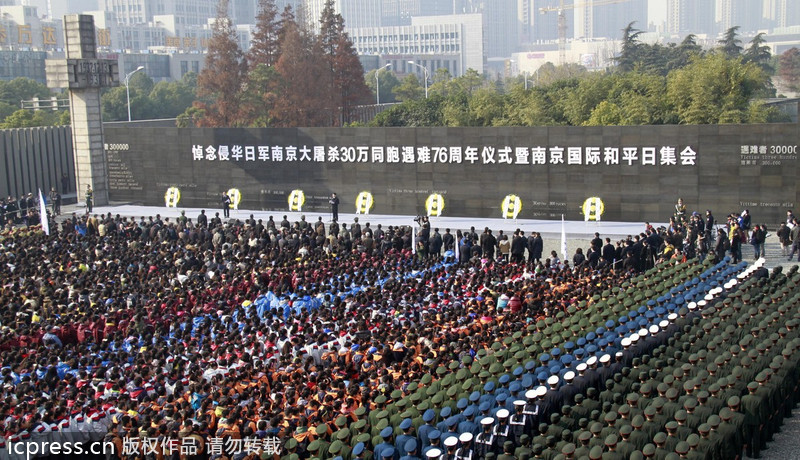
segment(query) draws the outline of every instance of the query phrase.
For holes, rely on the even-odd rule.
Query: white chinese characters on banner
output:
[[[593,146],[584,147],[540,146],[408,146],[326,146],[214,145],[192,145],[192,157],[194,161],[260,162],[281,163],[285,162],[318,163],[428,164],[513,165],[543,166],[548,165],[583,166],[605,165],[640,166],[696,166],[699,154],[690,146],[607,147]]]

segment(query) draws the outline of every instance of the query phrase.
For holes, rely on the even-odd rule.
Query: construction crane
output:
[[[564,0],[559,0],[559,6],[547,7],[543,7],[539,9],[540,14],[557,11],[558,13],[558,39],[559,65],[564,65],[566,60],[565,56],[566,52],[566,36],[567,28],[565,10],[570,10],[588,7],[602,6],[627,2],[628,0],[587,0],[580,2],[565,5]]]

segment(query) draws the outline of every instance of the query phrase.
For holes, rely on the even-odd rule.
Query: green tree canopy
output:
[[[733,59],[739,56],[742,52],[741,41],[738,37],[738,31],[741,26],[733,26],[726,30],[722,38],[718,42],[721,51],[729,58]]]
[[[380,103],[391,103],[396,102],[396,98],[393,89],[400,84],[400,82],[394,72],[390,69],[380,68],[382,69],[372,70],[366,74],[365,81],[374,98],[377,90],[378,83],[376,79],[376,72],[379,80],[380,92]]]
[[[774,70],[771,64],[772,55],[769,46],[765,45],[766,41],[764,37],[765,33],[759,33],[751,40],[748,47],[744,52],[744,58],[746,62],[751,62],[757,65],[768,74],[772,74]]]
[[[667,86],[667,100],[674,107],[679,123],[687,124],[766,122],[768,113],[752,105],[751,98],[768,83],[768,77],[762,69],[752,62],[745,63],[740,59],[728,59],[724,53],[719,52],[696,58],[689,66],[675,71],[669,75]]]
[[[416,75],[412,73],[410,73],[397,85],[392,90],[392,91],[397,101],[404,101],[417,100],[425,97],[424,89],[421,85]]]

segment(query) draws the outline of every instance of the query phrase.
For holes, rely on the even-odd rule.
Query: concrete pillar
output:
[[[64,15],[64,27],[66,54],[66,60],[46,60],[47,86],[69,88],[70,109],[78,201],[83,199],[87,186],[92,186],[94,205],[108,205],[107,159],[105,155],[100,94],[102,87],[119,86],[118,66],[115,60],[97,59],[94,21],[91,15]]]

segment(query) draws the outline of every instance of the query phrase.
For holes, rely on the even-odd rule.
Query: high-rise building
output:
[[[719,32],[723,32],[728,29],[735,26],[739,26],[739,34],[751,34],[763,27],[763,7],[762,3],[754,0],[717,0],[716,20],[719,28]]]
[[[715,12],[715,0],[668,0],[667,13],[667,34],[683,36],[690,34],[701,34],[716,35],[717,30],[714,18]]]
[[[381,2],[373,0],[338,0],[338,11],[344,18],[346,27],[350,28],[365,27],[376,27],[381,25],[382,9]]]
[[[425,72],[415,65],[410,64],[409,60],[425,68],[430,79],[439,68],[447,69],[450,74],[457,77],[463,75],[466,70],[472,68],[480,73],[484,72],[485,58],[482,28],[482,14],[461,14],[459,15],[427,16],[414,17],[411,25],[374,27],[348,29],[349,34],[359,55],[366,56],[378,56],[379,65],[392,64],[392,70],[401,73],[416,72],[421,77],[425,77]]]
[[[519,44],[518,35],[517,0],[461,0],[461,8],[464,14],[479,13],[483,16],[483,26],[487,58],[508,57],[517,50]]]
[[[800,9],[794,0],[764,0],[763,5],[763,15],[765,22],[768,27],[778,27],[783,28],[795,25],[800,25]]]
[[[350,28],[377,27],[381,25],[381,16],[382,6],[380,1],[370,0],[334,0],[333,5],[336,12],[343,16],[345,23],[345,27]],[[314,30],[319,30],[320,20],[327,0],[305,0],[305,7],[308,18],[313,24]]]
[[[153,21],[154,16],[174,15],[178,24],[186,26],[199,26],[207,24],[209,19],[216,17],[219,0],[98,0],[99,7],[103,10],[113,12],[118,21],[123,24],[144,24]],[[254,23],[257,7],[257,0],[228,0],[229,6],[228,15],[235,24],[250,24]]]
[[[374,3],[380,3],[381,7],[381,26],[411,25],[412,17],[423,16],[446,15],[461,13],[461,11],[454,11],[454,0],[373,0]]]
[[[614,2],[589,0],[585,0],[574,7],[574,32],[566,35],[578,39],[605,38],[616,39],[621,38],[623,29],[630,23],[635,23],[634,27],[638,29],[647,29],[647,0],[621,0]]]

